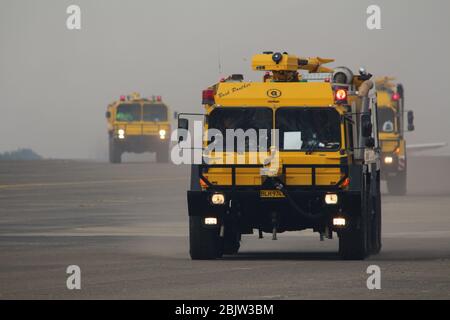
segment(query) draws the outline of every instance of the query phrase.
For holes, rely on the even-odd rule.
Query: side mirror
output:
[[[183,129],[188,130],[189,126],[189,120],[185,118],[179,118],[178,121],[178,129]]]
[[[409,111],[407,112],[408,126],[408,131],[414,131],[415,128],[414,123],[414,115],[413,111]]]
[[[108,120],[111,116],[111,113],[112,112],[108,111],[105,113],[105,116]]]
[[[174,119],[177,119],[178,117],[178,112],[176,111],[174,111],[173,116]]]
[[[371,137],[373,128],[372,127],[371,119],[370,115],[365,114],[361,116],[361,132],[363,137],[366,138]]]
[[[372,137],[368,137],[370,138],[367,138],[365,145],[368,148],[374,148],[375,146],[375,139]]]
[[[189,120],[185,118],[179,118],[178,121],[178,142],[180,142],[184,140],[184,134],[189,128]],[[180,132],[181,131],[183,132]]]

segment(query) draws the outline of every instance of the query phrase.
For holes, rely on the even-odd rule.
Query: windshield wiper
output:
[[[306,151],[307,156],[308,155],[312,154],[312,153],[317,146],[318,146],[319,142],[318,140],[312,140],[312,142],[310,141],[309,145]]]

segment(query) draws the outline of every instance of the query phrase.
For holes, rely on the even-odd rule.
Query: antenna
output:
[[[218,67],[219,79],[222,75],[222,67],[221,56],[221,52],[220,41],[218,41]]]

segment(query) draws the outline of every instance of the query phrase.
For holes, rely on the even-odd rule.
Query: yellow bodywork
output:
[[[334,107],[341,116],[345,111],[343,107],[335,105],[333,93],[330,83],[310,82],[292,82],[288,83],[278,82],[248,82],[228,83],[224,82],[216,85],[215,105],[205,105],[206,113],[210,114],[216,107],[225,107],[229,108],[238,107],[267,107],[272,109],[274,116],[276,110],[281,107],[310,107],[325,108]],[[311,154],[295,151],[279,152],[278,174],[282,164],[328,165],[340,165],[341,159],[349,157],[339,151],[315,152]],[[254,152],[247,152],[243,154],[213,152],[208,156],[219,164],[236,164],[239,156],[239,163],[252,164],[260,164],[271,155]],[[262,177],[260,173],[260,168],[242,168],[236,168],[236,186],[260,186],[262,182]],[[286,168],[286,185],[297,185],[308,186],[312,185],[312,168]],[[336,185],[343,175],[339,168],[316,168],[316,185],[321,186]],[[232,185],[232,176],[230,168],[210,168],[204,175],[212,184],[226,186]],[[341,123],[341,149],[345,149],[344,127]],[[272,123],[275,125],[275,118]],[[207,124],[204,129],[208,129]]]
[[[382,153],[395,153],[401,156],[405,155],[405,140],[400,137],[399,131],[400,131],[398,119],[398,101],[393,101],[390,93],[384,90],[377,90],[378,109],[388,108],[392,110],[396,116],[395,119],[393,132],[384,132],[380,131],[379,136],[381,147]],[[392,83],[384,84],[390,88],[392,87]],[[393,78],[387,78],[388,80]]]

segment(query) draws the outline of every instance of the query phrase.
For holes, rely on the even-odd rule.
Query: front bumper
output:
[[[165,139],[161,139],[159,135],[125,135],[125,139],[120,139],[117,137],[114,138],[116,144],[122,148],[122,150],[130,152],[137,152],[156,151],[160,147],[168,145],[169,139],[166,135]]]
[[[307,212],[313,219],[301,215],[286,198],[260,198],[260,190],[237,190],[220,192],[225,195],[225,203],[221,205],[212,205],[211,198],[215,191],[188,191],[187,195],[188,201],[188,211],[190,216],[215,217],[219,220],[219,224],[228,219],[235,221],[243,231],[255,228],[261,229],[265,232],[271,232],[275,222],[279,232],[301,230],[309,228],[321,229],[327,225],[331,229],[341,229],[333,227],[332,220],[336,217],[345,217],[349,223],[346,228],[359,219],[361,212],[361,192],[357,191],[331,190],[289,190],[289,196],[303,212]],[[334,193],[338,195],[338,203],[334,205],[327,205],[324,200],[327,193]]]

